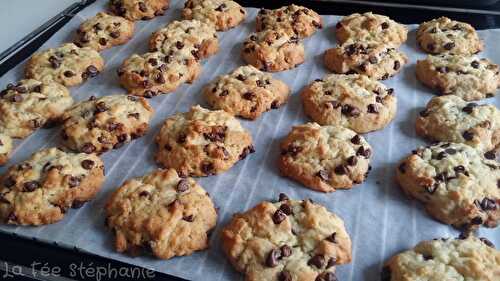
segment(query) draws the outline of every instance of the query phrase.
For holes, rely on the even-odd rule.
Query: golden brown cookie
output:
[[[238,4],[237,2],[229,0],[187,0],[184,5],[184,9],[182,11],[182,17],[189,20],[194,19],[214,25],[217,31],[226,31],[240,24],[246,18],[246,12],[243,7]]]
[[[10,155],[13,149],[13,145],[12,138],[4,133],[0,132],[0,166],[6,164],[10,157]]]
[[[157,16],[161,16],[168,8],[171,0],[110,0],[109,5],[110,11],[115,14],[122,17],[132,21],[143,20],[149,20]]]

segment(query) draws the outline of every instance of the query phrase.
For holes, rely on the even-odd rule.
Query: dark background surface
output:
[[[71,269],[71,265],[81,263],[85,266],[112,268],[118,269],[125,268],[138,270],[139,268],[119,262],[80,252],[76,249],[69,249],[61,248],[56,245],[46,244],[33,240],[26,239],[8,234],[0,233],[0,239],[2,247],[0,251],[0,268],[5,268],[7,261],[11,270],[13,264],[25,266],[30,272],[34,261],[38,262],[36,270],[43,270],[43,264],[53,268],[56,266],[61,269],[60,275],[77,280],[97,280],[96,275],[75,274],[75,269]],[[238,2],[246,7],[267,8],[274,8],[293,3],[311,8],[324,15],[328,14],[345,15],[356,12],[360,13],[368,11],[386,15],[402,23],[413,24],[441,16],[447,16],[454,19],[469,22],[478,29],[495,28],[500,27],[500,15],[452,11],[448,10],[431,10],[427,8],[414,8],[388,7],[358,4],[298,0],[292,1],[275,1],[243,0]],[[439,5],[451,5],[465,8],[464,4],[475,9],[482,9],[486,11],[500,11],[500,2],[495,0],[406,0],[401,2],[406,4],[423,3],[429,3]],[[68,21],[64,21],[55,26],[10,59],[0,65],[0,76],[35,51],[53,34]],[[183,280],[160,273],[155,273],[155,277],[147,280]],[[0,269],[0,279],[13,280],[34,280],[25,276],[8,277]],[[381,0],[377,2],[393,3],[399,1],[389,0]],[[120,280],[139,280],[128,278],[120,277]],[[102,276],[99,280],[111,280]],[[483,5],[497,2],[489,6]]]

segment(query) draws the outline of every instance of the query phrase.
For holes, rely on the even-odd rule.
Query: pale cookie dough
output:
[[[0,219],[7,224],[26,225],[40,225],[54,223],[62,219],[69,208],[79,208],[86,202],[94,198],[104,181],[104,165],[100,158],[94,154],[79,154],[65,152],[57,148],[49,148],[34,153],[31,158],[9,168],[0,178]]]
[[[0,133],[0,166],[5,164],[9,159],[11,153],[13,149],[13,142],[11,137],[1,132]]]
[[[182,256],[189,255],[196,251],[208,248],[209,232],[216,226],[217,216],[215,207],[207,192],[191,178],[180,178],[174,169],[157,170],[142,177],[130,179],[115,191],[106,204],[106,225],[113,230],[115,238],[115,247],[118,252],[126,252],[137,255],[141,249],[151,252],[155,256],[162,259],[169,259],[175,256]]]
[[[495,154],[493,150],[497,150],[500,146],[500,111],[493,105],[484,104],[480,105],[471,102],[467,102],[456,96],[452,95],[435,97],[430,100],[425,109],[420,112],[416,122],[416,130],[417,134],[431,140],[449,142],[464,143],[477,148],[482,151],[487,152],[490,158],[495,159]]]
[[[96,153],[100,154],[109,150],[118,148],[131,141],[144,135],[147,131],[149,127],[149,122],[154,113],[153,109],[144,98],[140,97],[121,95],[110,95],[98,98],[92,97],[87,101],[80,102],[65,112],[63,116],[63,122],[62,138],[65,145],[72,150],[88,153]]]
[[[412,155],[408,156],[398,165],[396,179],[405,193],[423,203],[428,213],[439,221],[464,230],[473,230],[482,225],[486,227],[496,227],[500,218],[500,165],[496,160],[486,158],[482,152],[465,144],[457,143],[446,143],[442,142],[415,150]]]
[[[247,155],[254,152],[251,136],[247,130],[243,128],[238,120],[230,114],[221,110],[213,111],[205,109],[199,106],[193,106],[188,112],[176,114],[166,119],[156,138],[158,149],[156,156],[156,161],[165,168],[173,168],[182,176],[207,176],[221,173],[229,169],[240,160],[244,159]]]
[[[52,80],[67,86],[75,86],[82,83],[88,79],[96,76],[104,69],[104,61],[97,51],[89,47],[80,48],[72,43],[66,43],[59,47],[45,50],[34,54],[27,63],[25,70],[25,77],[28,79],[34,79],[40,81],[45,81]]]
[[[351,130],[340,126],[321,126],[315,123],[309,123],[302,125],[294,126],[291,131],[281,143],[281,155],[279,159],[279,167],[282,174],[299,182],[312,189],[324,192],[331,192],[337,189],[350,189],[353,185],[362,183],[366,178],[371,168],[369,164],[372,153],[372,148],[363,137]]]
[[[296,67],[304,62],[305,56],[304,46],[296,36],[289,35],[286,31],[280,29],[276,30],[266,30],[251,34],[244,42],[243,45],[242,56],[245,62],[261,70],[269,72],[276,72],[288,70]]]
[[[287,85],[283,82],[274,78],[269,74],[260,71],[252,66],[248,65],[239,67],[229,74],[220,76],[211,83],[206,86],[203,91],[204,96],[210,105],[215,109],[221,109],[231,114],[252,120],[257,118],[263,113],[269,110],[278,108],[286,102],[290,94],[290,90]]]
[[[63,113],[67,109],[73,104],[73,100],[68,89],[60,84],[49,80],[45,82],[42,82],[32,79],[21,80],[14,84],[9,84],[5,90],[0,93],[0,131],[14,138],[25,138],[41,127],[51,126],[59,122]]]
[[[345,229],[342,219],[321,205],[314,203],[310,200],[290,200],[285,194],[280,194],[280,201],[274,203],[267,201],[262,202],[246,212],[234,214],[231,220],[223,229],[221,236],[223,250],[231,263],[237,271],[245,274],[245,281],[289,281],[293,280],[308,281],[336,281],[335,266],[351,262],[351,240]]]
[[[396,107],[397,101],[392,88],[388,88],[381,83],[364,75],[356,75],[331,74],[326,76],[322,79],[318,79],[305,87],[301,94],[305,113],[313,120],[322,125],[337,125],[349,128],[359,133],[364,133],[384,128],[394,117],[396,113]]]
[[[238,4],[237,2],[229,0],[189,0],[185,2],[182,12],[182,17],[189,20],[194,19],[209,23],[215,26],[217,31],[225,31],[237,26],[238,25],[243,22],[246,16],[246,12],[243,7]]]
[[[436,90],[438,94],[447,95],[451,94],[456,95],[467,101],[476,100],[492,97],[496,95],[497,89],[500,85],[500,81],[499,66],[487,59],[473,56],[449,55],[448,54],[435,56],[429,55],[426,59],[417,61],[416,70],[417,78],[425,85]]]
[[[110,0],[109,5],[110,11],[117,15],[125,18],[132,21],[143,20],[149,20],[157,16],[161,16],[168,8],[171,0]]]

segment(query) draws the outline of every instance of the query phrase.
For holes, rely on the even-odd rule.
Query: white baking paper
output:
[[[37,227],[0,226],[0,230],[18,235],[88,252],[192,280],[242,280],[244,276],[234,271],[223,255],[219,239],[219,231],[228,221],[233,213],[249,209],[260,201],[276,199],[279,193],[283,192],[296,199],[310,198],[326,206],[342,218],[353,241],[353,263],[337,267],[339,280],[377,280],[383,262],[396,253],[414,246],[418,241],[441,237],[456,237],[459,233],[449,226],[439,223],[427,215],[420,204],[405,197],[394,182],[394,172],[397,161],[425,142],[415,135],[414,122],[416,115],[433,95],[430,90],[421,85],[415,78],[415,61],[425,56],[415,45],[415,25],[410,26],[409,41],[400,48],[411,58],[400,74],[383,83],[394,88],[398,100],[398,112],[396,117],[385,129],[364,135],[375,151],[372,160],[373,169],[366,182],[351,189],[327,194],[313,191],[279,175],[276,163],[279,152],[279,142],[290,130],[292,126],[306,122],[299,96],[300,90],[311,81],[328,74],[322,62],[323,51],[335,45],[334,27],[339,16],[323,16],[324,28],[313,36],[305,40],[306,62],[295,69],[273,75],[289,84],[293,93],[285,107],[265,113],[256,121],[241,121],[244,127],[251,131],[257,151],[221,175],[198,179],[199,183],[209,192],[220,210],[218,224],[210,242],[210,249],[185,257],[180,257],[165,261],[147,257],[130,257],[113,251],[113,236],[104,226],[104,205],[111,192],[129,178],[143,175],[156,168],[153,158],[156,149],[153,139],[164,119],[177,112],[187,111],[191,105],[206,105],[200,93],[203,86],[220,74],[224,74],[243,64],[240,55],[243,40],[254,28],[257,9],[247,9],[248,15],[245,23],[229,31],[219,33],[221,51],[204,62],[202,74],[192,85],[182,85],[173,93],[156,97],[150,100],[156,112],[147,135],[119,149],[103,154],[106,170],[106,181],[97,198],[78,210],[71,210],[62,221],[52,225]],[[180,19],[183,0],[174,0],[165,15],[149,21],[137,22],[135,35],[129,43],[102,52],[106,62],[105,70],[97,77],[78,87],[70,88],[75,100],[85,100],[92,95],[99,96],[126,93],[119,85],[116,72],[122,61],[133,53],[147,52],[147,41],[151,33],[174,19]],[[28,138],[18,143],[9,165],[17,163],[42,148],[58,145],[60,128],[40,130]],[[106,1],[102,0],[83,10],[40,49],[54,47],[71,40],[78,25],[84,20],[106,9]],[[500,30],[479,31],[487,49],[480,54],[500,64],[500,51],[495,50],[500,39]],[[22,78],[23,62],[0,79],[0,87]],[[500,228],[495,230],[481,229],[478,233],[500,246]],[[499,99],[495,97],[484,101],[500,106]]]

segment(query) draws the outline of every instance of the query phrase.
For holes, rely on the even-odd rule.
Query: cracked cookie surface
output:
[[[221,236],[223,250],[233,266],[240,272],[244,273],[247,281],[280,281],[284,280],[315,281],[338,280],[335,276],[335,266],[351,262],[351,240],[345,229],[343,221],[337,216],[324,207],[309,200],[290,200],[285,194],[280,194],[280,201],[276,202],[263,201],[246,212],[233,215],[231,221],[223,228]]]
[[[40,127],[49,126],[59,122],[65,110],[73,104],[73,100],[68,89],[61,84],[51,81],[42,82],[32,79],[26,79],[18,81],[14,84],[9,84],[5,90],[0,93],[0,131],[14,138],[25,138],[31,134]]]
[[[238,120],[230,114],[222,110],[211,111],[195,105],[188,112],[175,114],[165,120],[156,138],[158,149],[156,156],[156,161],[165,168],[174,168],[181,176],[205,176],[218,174],[229,169],[240,160],[244,159],[247,155],[254,152],[251,136],[247,130],[243,128]]]
[[[91,47],[97,51],[101,51],[115,46],[124,44],[132,38],[134,31],[134,23],[122,17],[110,15],[106,13],[100,12],[93,17],[82,23],[76,32],[76,37],[73,42],[80,47]]]
[[[216,226],[217,216],[215,207],[207,192],[192,178],[180,178],[174,169],[158,170],[144,176],[128,180],[120,187],[114,193],[109,199],[106,205],[106,225],[113,230],[115,238],[115,247],[118,252],[127,252],[135,255],[142,249],[149,251],[155,256],[162,259],[167,259],[177,256],[189,255],[196,251],[208,248],[209,232]]]
[[[207,101],[215,109],[221,109],[231,114],[249,119],[256,119],[263,113],[269,110],[278,108],[286,102],[290,94],[290,90],[284,82],[273,78],[270,74],[262,72],[252,66],[248,65],[239,67],[229,74],[220,76],[204,88],[203,93]]]
[[[422,136],[434,141],[464,143],[477,148],[485,152],[498,149],[500,145],[500,111],[493,105],[484,104],[480,105],[471,102],[467,102],[459,97],[452,95],[435,97],[430,100],[425,109],[420,112],[416,122],[416,131],[418,135]],[[492,157],[496,154],[492,151],[492,153]]]
[[[258,14],[256,20],[256,31],[260,31],[270,29],[285,29],[287,32],[300,38],[305,38],[314,34],[318,29],[322,28],[322,20],[319,14],[312,10],[306,7],[292,4],[293,5],[284,6],[277,9],[261,9]]]
[[[286,31],[279,29],[275,30],[266,30],[251,34],[244,42],[243,45],[242,56],[245,62],[263,71],[272,72],[276,72],[288,70],[296,67],[304,62],[305,56],[304,46],[296,36],[288,34]]]
[[[302,125],[294,126],[291,131],[281,143],[281,154],[279,160],[279,167],[282,174],[295,180],[314,190],[325,192],[331,192],[337,189],[350,189],[353,185],[362,183],[366,178],[371,168],[369,164],[372,153],[372,148],[363,137],[351,130],[340,126],[321,126],[315,123],[309,123]]]
[[[87,101],[80,102],[66,111],[63,116],[63,125],[62,136],[64,144],[70,149],[86,153],[96,153],[100,154],[109,150],[118,148],[131,141],[144,135],[147,131],[149,127],[149,122],[154,113],[153,109],[144,98],[140,97],[121,95],[111,95],[98,98],[92,97]]]
[[[470,55],[475,54],[483,50],[484,46],[475,29],[469,24],[462,22],[452,20],[446,17],[440,17],[440,18],[425,22],[420,25],[417,31],[417,42],[422,50],[431,54],[441,54],[445,53],[461,55]]]
[[[462,239],[436,239],[428,241],[422,241],[412,249],[405,251],[394,256],[385,264],[381,275],[381,281],[390,281],[423,280],[436,281],[440,280],[445,281],[467,280],[490,281],[497,280],[500,273],[500,251],[496,250],[494,245],[486,239],[469,236],[468,238]]]
[[[244,8],[235,1],[227,0],[189,0],[185,2],[182,12],[182,17],[189,20],[194,19],[214,25],[217,31],[225,31],[237,26],[242,22],[243,22],[246,16],[246,12]]]
[[[72,43],[66,43],[59,47],[45,50],[34,54],[27,63],[25,70],[25,77],[29,79],[34,79],[40,81],[52,80],[66,86],[75,86],[82,83],[88,79],[96,76],[104,69],[104,61],[97,51],[89,47],[80,48]]]
[[[466,230],[477,228],[482,225],[486,227],[496,227],[500,218],[500,164],[491,156],[465,144],[457,143],[448,143],[444,142],[414,150],[412,154],[401,161],[397,169],[396,178],[398,183],[405,193],[423,203],[428,213],[441,222]]]
[[[62,219],[69,208],[79,208],[86,202],[92,199],[98,192],[104,180],[104,165],[100,158],[94,154],[80,154],[65,152],[56,148],[49,148],[34,153],[31,158],[9,168],[0,178],[0,219],[7,224],[28,225],[40,225],[54,223]]]
[[[497,90],[500,86],[500,69],[498,65],[485,58],[479,58],[475,56],[468,56],[450,55],[446,54],[434,56],[430,55],[426,59],[417,61],[416,70],[417,78],[425,85],[435,90],[442,95],[456,95],[467,101],[476,100],[492,97],[496,95]]]
[[[392,88],[388,88],[381,83],[364,75],[358,75],[330,74],[321,79],[316,80],[304,88],[301,95],[305,113],[313,120],[321,125],[339,125],[353,130],[359,133],[364,133],[384,128],[394,117],[396,113],[396,107],[397,101]]]

